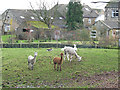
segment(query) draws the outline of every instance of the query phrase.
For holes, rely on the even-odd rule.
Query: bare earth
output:
[[[77,76],[82,78],[78,79],[77,80],[76,82],[79,83],[80,86],[87,85],[91,86],[95,86],[95,88],[118,88],[118,74],[119,76],[118,72],[112,71],[110,72],[105,72],[101,74],[97,74],[93,76],[88,77],[84,77],[79,75]]]
[[[75,85],[77,85],[78,88],[79,85],[80,88],[84,88],[85,86],[85,89],[87,85],[87,88],[114,88],[115,89],[116,88],[118,90],[118,82],[120,84],[118,81],[119,81],[118,78],[118,76],[120,73],[118,75],[118,72],[114,71],[110,71],[112,72],[105,72],[101,74],[96,74],[92,76],[89,77],[85,76],[79,74],[75,76],[75,77],[70,80],[69,81],[66,77],[66,81],[68,81],[68,82],[63,84],[66,86],[68,86],[68,88],[74,87],[77,87]],[[61,86],[63,80],[59,80],[54,82],[51,84],[55,83],[54,84],[58,83],[59,85],[60,86],[55,86],[56,88],[60,87],[58,88],[63,88],[62,84]]]

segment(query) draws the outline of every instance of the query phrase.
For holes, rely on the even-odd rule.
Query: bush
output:
[[[99,45],[103,47],[110,47],[110,48],[114,47],[118,47],[118,39],[112,38],[103,38],[99,39]]]

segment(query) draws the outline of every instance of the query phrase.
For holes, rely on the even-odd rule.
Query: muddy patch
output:
[[[110,72],[105,72],[101,74],[96,74],[93,76],[88,77],[80,75],[78,75],[74,77],[74,81],[80,86],[88,86],[90,89],[90,87],[101,88],[118,88],[118,72],[112,71]]]

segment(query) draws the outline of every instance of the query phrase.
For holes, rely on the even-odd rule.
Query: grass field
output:
[[[60,48],[59,49],[53,48],[53,51],[49,52],[46,51],[46,48],[41,48],[37,49],[33,48],[22,48],[14,49],[16,48],[11,48],[9,49],[5,48],[3,49],[2,50],[2,74],[3,84],[2,84],[5,89],[5,87],[24,88],[35,88],[33,87],[42,88],[53,88],[57,87],[66,88],[94,88],[101,83],[104,82],[104,79],[99,81],[98,83],[94,82],[93,84],[88,83],[88,81],[83,79],[96,75],[97,74],[101,74],[105,72],[118,72],[118,50],[112,49],[78,49],[77,51],[79,55],[83,57],[81,62],[78,62],[74,57],[72,62],[70,62],[67,60],[63,62],[62,67],[62,71],[55,71],[53,67],[53,61],[52,64],[49,64],[50,60],[51,60],[56,56],[57,56],[62,52]],[[29,55],[33,55],[36,50],[38,53],[37,59],[33,70],[28,70],[28,67],[27,58]],[[114,77],[109,80],[114,81]]]

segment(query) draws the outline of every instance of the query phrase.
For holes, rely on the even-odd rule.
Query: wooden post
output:
[[[20,43],[20,48],[22,48],[22,40]]]
[[[120,47],[120,37],[118,43],[119,49]]]

